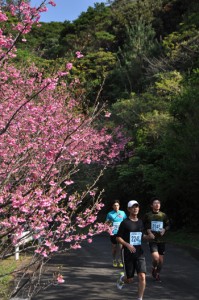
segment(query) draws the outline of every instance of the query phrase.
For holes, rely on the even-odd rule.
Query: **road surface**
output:
[[[111,248],[109,237],[105,233],[99,236],[96,236],[91,244],[85,243],[83,248],[74,251],[70,253],[59,255],[50,263],[48,276],[51,277],[52,270],[57,271],[57,264],[63,268],[61,270],[66,282],[57,286],[52,286],[36,295],[33,300],[112,300],[130,300],[137,299],[137,276],[133,284],[126,286],[121,290],[116,289],[116,282],[120,269],[112,267]],[[199,260],[191,255],[187,250],[168,244],[166,248],[165,263],[161,276],[162,282],[155,282],[152,278],[150,273],[151,269],[151,261],[147,243],[144,243],[144,248],[147,264],[147,284],[144,297],[145,300],[199,300]]]

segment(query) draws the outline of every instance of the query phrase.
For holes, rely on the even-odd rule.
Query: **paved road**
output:
[[[131,285],[126,286],[121,290],[116,289],[116,282],[120,269],[113,268],[111,264],[111,251],[109,237],[105,234],[100,236],[96,236],[92,244],[86,243],[83,248],[70,253],[60,255],[51,262],[49,268],[56,270],[56,264],[62,265],[62,273],[65,279],[65,283],[58,286],[52,286],[36,295],[33,300],[104,300],[130,300],[137,299],[137,278],[135,278],[135,283]],[[162,275],[162,283],[153,281],[150,274],[151,267],[151,263],[147,244],[144,244],[145,255],[147,262],[147,284],[144,299],[153,300],[199,300],[199,260],[193,257],[186,251],[171,245],[167,245],[167,252],[165,258],[165,263]]]

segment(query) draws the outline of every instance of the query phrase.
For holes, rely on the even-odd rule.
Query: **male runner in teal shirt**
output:
[[[121,248],[122,246],[118,243],[116,239],[116,235],[118,231],[119,226],[122,221],[127,218],[125,211],[119,210],[120,206],[120,204],[119,200],[114,200],[112,204],[112,206],[113,210],[108,213],[106,218],[106,222],[107,220],[113,228],[112,233],[110,236],[112,247],[113,267],[123,267],[123,264],[121,258]]]

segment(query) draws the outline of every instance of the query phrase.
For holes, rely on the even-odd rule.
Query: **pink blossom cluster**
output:
[[[17,16],[19,12],[22,17],[19,22],[12,27],[16,36],[4,33],[2,28],[0,32],[0,163],[0,208],[1,220],[0,233],[2,244],[9,235],[9,240],[14,245],[18,244],[23,232],[27,230],[34,236],[33,246],[36,254],[43,258],[52,256],[52,254],[59,251],[59,242],[63,241],[68,249],[76,249],[81,247],[81,241],[86,240],[90,243],[94,234],[110,230],[106,224],[97,222],[97,216],[103,205],[100,199],[95,199],[96,187],[86,187],[84,193],[73,192],[71,195],[70,188],[73,184],[73,174],[77,172],[79,164],[86,164],[97,163],[103,166],[108,164],[118,158],[126,142],[118,128],[112,136],[105,127],[99,130],[95,126],[95,120],[99,114],[85,115],[81,109],[81,99],[74,99],[70,91],[72,85],[73,89],[80,83],[76,78],[68,90],[67,76],[73,66],[69,61],[66,65],[66,69],[58,72],[51,77],[47,77],[34,65],[25,69],[16,67],[9,58],[14,54],[18,55],[15,46],[17,38],[29,32],[34,24],[38,24],[40,12],[45,10],[45,0],[39,8],[31,8],[29,3],[25,1],[19,1],[19,7],[13,4],[9,6],[12,15]],[[3,29],[8,16],[1,6],[0,11],[0,20]],[[79,60],[83,55],[77,50],[76,55]],[[89,196],[92,201],[92,205],[86,205]],[[63,279],[60,274],[56,280],[63,283]],[[85,233],[81,233],[81,228],[86,228]],[[54,1],[48,2],[54,6]],[[110,114],[106,112],[106,118]]]

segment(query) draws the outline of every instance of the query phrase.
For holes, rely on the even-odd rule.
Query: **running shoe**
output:
[[[160,276],[158,272],[156,275],[156,276],[155,280],[159,282],[161,282]]]
[[[123,263],[120,261],[118,261],[118,266],[119,268],[123,268]]]
[[[124,277],[124,273],[122,273],[124,272],[120,273],[120,275],[119,279],[118,279],[116,284],[117,288],[121,290],[122,289],[124,285],[124,280],[123,282]]]
[[[115,260],[113,260],[113,267],[117,267],[118,265],[117,266],[117,261]]]
[[[152,273],[152,277],[156,279],[157,271],[157,269],[153,267],[152,270],[151,275]]]

